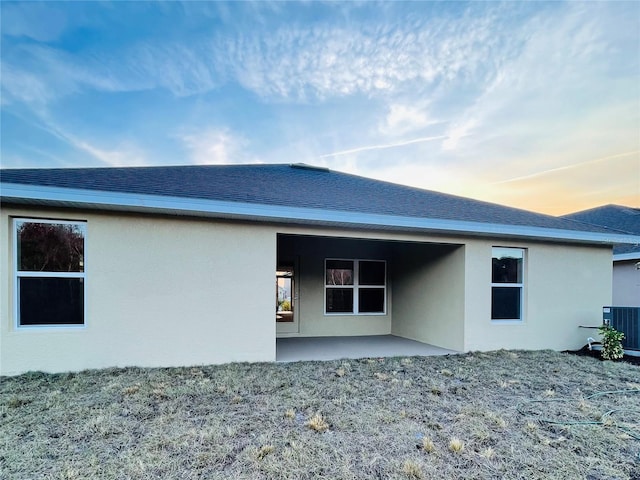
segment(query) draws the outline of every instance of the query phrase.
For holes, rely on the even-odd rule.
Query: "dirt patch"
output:
[[[4,479],[54,478],[59,479],[111,478],[216,479],[409,479],[431,478],[518,479],[640,479],[640,368],[624,362],[601,362],[589,357],[551,352],[501,351],[439,357],[388,358],[278,364],[245,364],[169,369],[111,369],[59,375],[36,373],[0,379],[0,470]]]

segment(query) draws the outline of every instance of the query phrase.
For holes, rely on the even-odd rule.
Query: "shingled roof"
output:
[[[573,213],[563,216],[563,218],[582,222],[586,224],[605,227],[618,232],[640,235],[640,208],[629,207],[611,204],[591,209]],[[614,255],[625,255],[638,254],[633,258],[640,258],[640,245],[616,245],[614,248]]]
[[[110,203],[121,210],[143,197],[147,200],[140,208],[151,205],[154,198],[172,212],[178,212],[186,202],[191,202],[191,210],[202,208],[210,217],[222,205],[232,208],[241,205],[248,213],[254,207],[265,213],[265,206],[281,213],[271,218],[277,220],[282,213],[291,211],[290,219],[303,224],[305,218],[321,224],[324,218],[320,212],[335,220],[339,211],[344,223],[366,223],[367,219],[383,222],[375,225],[384,226],[385,219],[402,218],[408,226],[429,220],[431,225],[445,225],[439,231],[448,231],[453,222],[483,226],[475,233],[508,233],[511,227],[580,232],[587,234],[610,234],[610,230],[588,224],[461,197],[396,184],[301,164],[262,164],[258,165],[230,165],[49,169],[1,169],[0,176],[2,201],[13,203],[48,203],[56,205],[77,206],[108,208]],[[99,202],[90,199],[91,194],[110,194]],[[387,227],[398,227],[401,223],[387,222]],[[65,194],[74,194],[65,201]]]

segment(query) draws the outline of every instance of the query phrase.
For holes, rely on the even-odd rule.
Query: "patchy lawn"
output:
[[[285,364],[243,364],[177,369],[113,369],[57,375],[35,373],[0,379],[0,470],[4,479],[50,478],[63,479],[118,478],[370,479],[467,478],[550,479],[640,479],[640,366],[550,352],[499,352],[440,357],[371,359]]]

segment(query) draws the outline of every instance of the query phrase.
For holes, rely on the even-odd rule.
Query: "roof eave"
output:
[[[334,226],[347,226],[405,231],[421,231],[444,234],[500,237],[597,244],[640,244],[640,236],[544,228],[440,219],[424,218],[307,208],[166,196],[112,192],[33,185],[0,183],[0,201],[9,203],[116,211],[209,217],[266,222],[271,222]]]
[[[640,260],[640,251],[636,251],[638,252],[633,252],[621,254],[614,254],[613,256],[613,260],[614,262],[623,261],[636,260]]]

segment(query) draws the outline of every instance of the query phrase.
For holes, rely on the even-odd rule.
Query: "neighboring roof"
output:
[[[636,208],[611,204],[591,209],[564,215],[563,218],[579,221],[591,225],[603,226],[612,230],[636,235],[640,235],[640,208]],[[640,259],[640,245],[618,245],[614,246],[614,260],[629,260]]]
[[[609,230],[569,220],[446,194],[414,188],[305,165],[262,164],[258,165],[228,165],[149,167],[47,169],[0,169],[0,198],[3,202],[133,211],[150,211],[163,213],[327,225],[353,225],[377,228],[430,230],[435,232],[464,233],[580,241],[596,243],[631,242],[627,236],[614,234]]]

